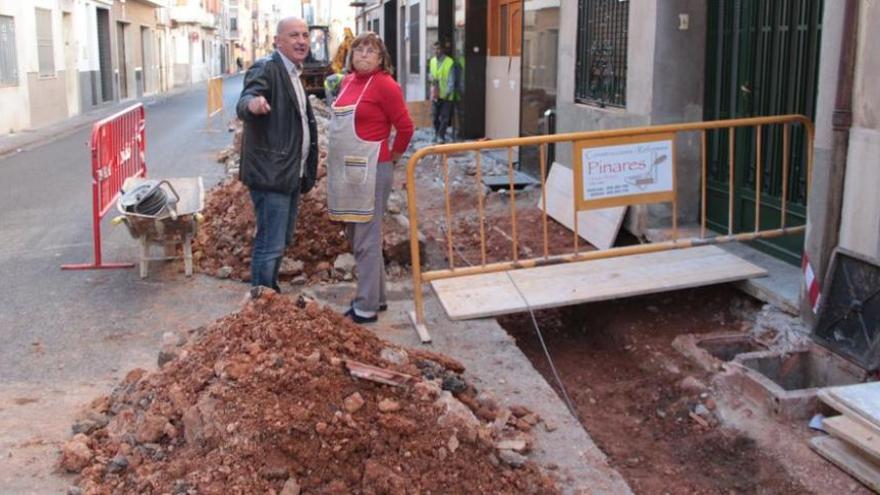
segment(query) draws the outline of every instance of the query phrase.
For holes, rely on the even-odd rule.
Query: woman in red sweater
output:
[[[386,309],[384,260],[382,254],[382,222],[392,184],[394,166],[407,148],[413,133],[413,124],[406,107],[400,87],[392,77],[389,54],[382,40],[374,33],[368,32],[358,36],[352,43],[349,73],[341,84],[340,92],[332,107],[333,115],[329,126],[328,167],[328,203],[331,219],[346,222],[346,233],[352,245],[357,267],[357,293],[345,315],[357,323],[369,323],[377,321],[377,313]],[[397,133],[392,144],[388,142],[393,126]]]

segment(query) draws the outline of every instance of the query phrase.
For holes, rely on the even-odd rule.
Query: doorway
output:
[[[126,41],[127,25],[121,22],[117,22],[117,69],[119,93],[120,101],[129,98],[128,85],[127,61],[126,52]]]
[[[63,12],[63,32],[64,48],[65,70],[68,110],[68,117],[79,113],[80,103],[78,87],[77,44],[73,31],[72,13],[68,12]]]
[[[464,78],[464,89],[460,107],[462,111],[459,120],[459,137],[474,139],[485,136],[486,130],[486,83],[488,4],[486,0],[468,0],[465,5],[465,15],[463,53],[465,61]]]
[[[522,0],[489,0],[488,52],[486,83],[486,136],[490,138],[503,138],[518,137],[519,131],[521,60],[522,36]]]
[[[519,135],[523,137],[541,135],[550,132],[547,126],[550,117],[545,112],[556,108],[557,68],[557,55],[558,51],[560,0],[553,0],[539,3],[526,2],[523,20],[521,89]],[[521,147],[520,152],[520,169],[536,178],[540,175],[540,159],[537,147]],[[545,165],[549,171],[550,162]]]
[[[399,9],[399,14],[397,18],[398,26],[398,32],[401,34],[397,41],[398,50],[397,53],[397,79],[399,84],[405,85],[407,80],[407,72],[406,62],[407,58],[406,51],[406,41],[407,37],[406,30],[406,8],[403,4]]]
[[[815,115],[823,0],[781,0],[770,2],[755,0],[720,0],[709,4],[704,118],[710,120],[789,114],[803,114],[813,119]],[[735,133],[734,200],[733,226],[729,226],[728,204],[729,180],[728,155],[728,133],[717,131],[708,134],[707,213],[709,227],[721,231],[745,232],[755,229],[756,149],[754,129],[741,129]],[[789,177],[782,177],[783,135],[781,125],[762,129],[761,186],[761,208],[760,229],[776,228],[780,225],[784,183],[787,189],[786,226],[803,225],[806,221],[807,150],[804,129],[792,126],[789,150],[791,159]],[[805,236],[799,235],[753,242],[754,247],[793,264],[800,263]]]
[[[99,59],[100,81],[101,94],[100,98],[102,102],[107,102],[113,100],[113,77],[111,51],[110,26],[109,13],[108,9],[96,8],[97,20],[98,45]]]
[[[153,52],[153,37],[150,28],[146,27],[141,27],[141,47],[142,69],[143,73],[142,82],[143,87],[139,89],[139,95],[151,93],[155,91],[155,84],[154,79],[155,71]]]
[[[396,2],[388,1],[383,5],[382,37],[388,51],[390,60],[393,64],[397,61],[398,45],[397,35],[398,31],[397,14]]]

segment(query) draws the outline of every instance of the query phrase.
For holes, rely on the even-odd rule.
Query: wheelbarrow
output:
[[[112,223],[116,225],[124,223],[132,237],[140,243],[140,278],[147,278],[149,261],[181,259],[177,254],[177,246],[182,245],[185,274],[190,277],[193,272],[192,241],[203,218],[201,211],[204,206],[204,188],[202,178],[171,178],[158,181],[135,177],[126,180],[117,203],[117,209],[121,215],[113,219]],[[150,247],[158,244],[164,248],[163,256],[150,256]]]

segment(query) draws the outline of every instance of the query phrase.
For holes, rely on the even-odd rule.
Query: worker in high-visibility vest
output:
[[[457,85],[456,72],[454,68],[455,62],[446,52],[446,47],[439,42],[433,44],[435,56],[429,60],[429,75],[431,86],[431,93],[433,116],[433,125],[435,133],[434,142],[446,143],[446,131],[451,122]]]

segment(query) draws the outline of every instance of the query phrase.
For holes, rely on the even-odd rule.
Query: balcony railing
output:
[[[198,24],[204,27],[213,28],[218,28],[218,23],[215,15],[206,11],[201,7],[194,5],[187,5],[185,6],[174,6],[170,8],[170,17],[172,21],[182,24]]]

